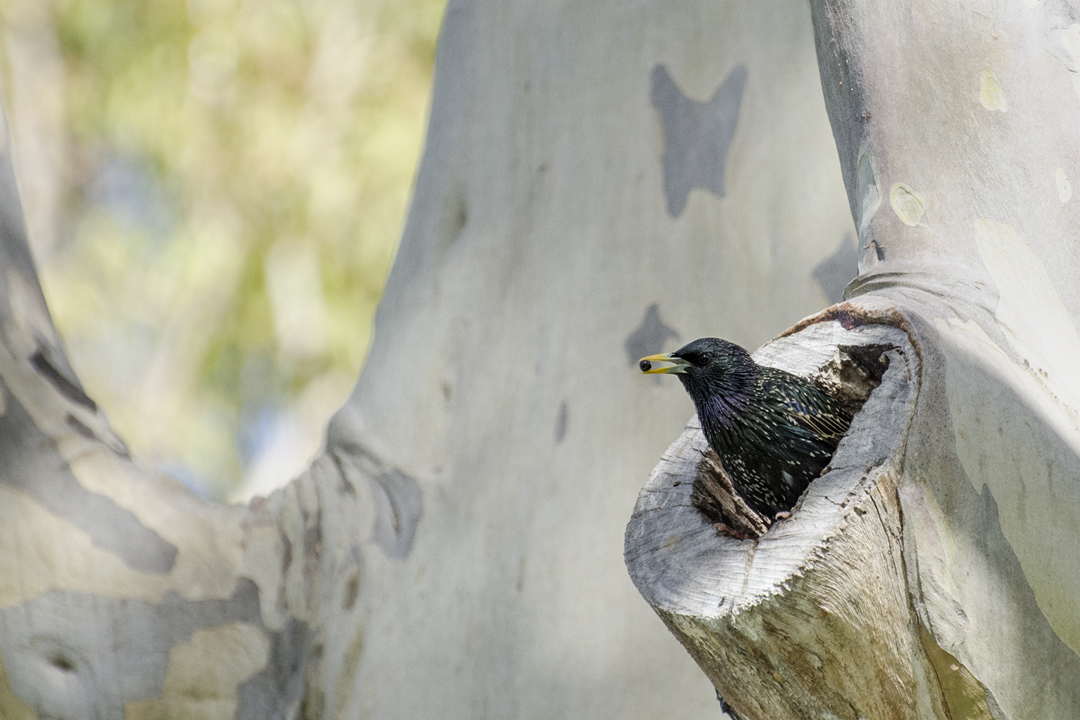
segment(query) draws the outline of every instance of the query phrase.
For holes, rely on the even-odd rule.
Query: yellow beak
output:
[[[690,364],[684,359],[668,354],[657,354],[642,358],[639,362],[639,367],[644,374],[682,374],[686,372],[685,368]],[[672,365],[660,367],[653,366],[656,362],[673,363]]]

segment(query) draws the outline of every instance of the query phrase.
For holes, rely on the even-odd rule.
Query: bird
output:
[[[736,491],[752,509],[771,520],[787,517],[807,487],[829,464],[838,444],[850,426],[852,416],[840,400],[815,381],[776,368],[758,365],[743,347],[719,338],[700,338],[671,353],[647,356],[639,361],[639,369],[646,374],[676,374],[691,397],[709,446],[716,452]],[[660,367],[654,363],[670,363]]]

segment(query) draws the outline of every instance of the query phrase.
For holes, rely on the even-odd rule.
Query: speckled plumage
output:
[[[706,439],[717,453],[736,490],[751,507],[770,518],[793,507],[810,482],[821,475],[850,424],[852,415],[817,383],[779,369],[757,365],[742,347],[720,339],[703,337],[666,356],[651,356],[641,361],[642,371],[676,373],[694,402]],[[675,362],[674,368],[653,369],[650,361]]]

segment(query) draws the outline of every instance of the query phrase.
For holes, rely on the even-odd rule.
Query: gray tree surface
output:
[[[635,359],[703,335],[721,335],[752,348],[840,296],[856,270],[855,234],[820,88],[810,15],[803,5],[774,2],[531,3],[501,0],[450,1],[440,41],[428,139],[401,245],[378,315],[372,352],[352,396],[330,424],[325,452],[286,488],[246,506],[222,506],[199,501],[165,476],[132,460],[64,357],[27,249],[7,143],[0,192],[0,382],[3,386],[0,478],[0,716],[15,718],[339,718],[610,718],[717,717],[713,689],[637,594],[622,565],[620,540],[642,481],[692,407],[680,388],[638,375]]]
[[[835,379],[844,347],[875,345],[888,352],[889,367],[836,453],[830,472],[813,484],[790,521],[777,524],[758,544],[720,538],[687,502],[705,444],[693,423],[667,454],[643,491],[627,534],[627,561],[638,587],[743,719],[820,718],[1074,718],[1080,716],[1080,574],[1076,573],[1080,547],[1080,397],[1076,369],[1080,351],[1076,204],[1070,190],[1078,160],[1080,13],[1071,3],[982,2],[964,5],[932,0],[901,5],[832,0],[811,2],[823,86],[860,242],[859,277],[848,289],[848,301],[809,320],[757,353],[762,362]]]

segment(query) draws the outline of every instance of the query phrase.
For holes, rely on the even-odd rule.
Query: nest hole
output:
[[[755,511],[736,493],[716,453],[709,447],[698,464],[691,495],[691,503],[723,534],[740,539],[759,539],[768,529],[774,520]],[[823,366],[815,378],[828,392],[838,399],[853,416],[857,414],[873,392],[880,384],[889,364],[888,352],[897,348],[887,344],[839,345],[828,363]]]

